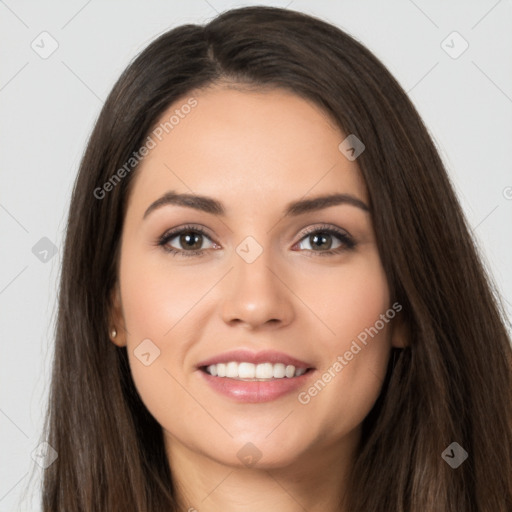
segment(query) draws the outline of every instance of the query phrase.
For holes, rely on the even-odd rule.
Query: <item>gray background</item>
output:
[[[203,23],[230,7],[255,4],[221,0],[165,1],[120,1],[80,0],[43,2],[0,0],[0,64],[1,158],[0,221],[1,232],[0,301],[1,356],[0,367],[0,511],[39,510],[37,489],[42,471],[30,457],[41,441],[42,418],[48,391],[55,305],[64,230],[72,186],[87,138],[107,94],[127,63],[158,35],[172,27],[186,23]],[[509,263],[512,246],[512,2],[504,0],[442,1],[410,0],[378,1],[288,1],[263,3],[312,13],[343,28],[366,45],[384,62],[410,95],[436,141],[487,264],[503,296],[507,315],[512,318],[512,271]],[[30,46],[49,51],[52,40],[41,32],[47,31],[58,44],[57,50],[45,60]],[[458,58],[451,58],[463,48],[463,41],[449,34],[456,30],[470,46]]]

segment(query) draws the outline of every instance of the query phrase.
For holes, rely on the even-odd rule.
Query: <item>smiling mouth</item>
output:
[[[248,362],[243,362],[229,361],[231,362],[214,364],[200,367],[200,370],[214,377],[224,378],[243,381],[270,381],[282,379],[290,379],[299,377],[309,372],[313,368],[297,367],[293,365],[286,365],[282,363],[271,363],[269,362],[256,364]]]

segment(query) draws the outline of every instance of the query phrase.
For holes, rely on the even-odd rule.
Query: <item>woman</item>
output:
[[[162,35],[137,57],[116,83],[100,114],[82,162],[72,198],[62,270],[55,358],[45,437],[59,456],[44,472],[43,495],[44,511],[276,510],[341,511],[508,511],[512,509],[512,396],[511,347],[502,316],[443,165],[418,114],[398,83],[370,52],[338,28],[301,13],[276,8],[250,7],[225,12],[206,26],[185,25]]]

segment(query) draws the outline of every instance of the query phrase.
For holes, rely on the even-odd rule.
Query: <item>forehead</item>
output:
[[[130,204],[140,209],[169,189],[187,193],[193,192],[220,198],[226,205],[228,216],[231,204],[236,205],[238,215],[241,208],[275,208],[301,197],[329,192],[351,193],[364,200],[366,196],[365,185],[355,161],[350,161],[339,151],[338,146],[346,136],[334,124],[330,117],[317,105],[290,92],[278,89],[264,92],[242,91],[223,87],[204,90],[176,101],[161,117],[152,133],[155,144],[137,169]]]

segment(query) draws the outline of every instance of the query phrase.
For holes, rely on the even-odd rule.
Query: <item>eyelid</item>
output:
[[[306,236],[310,234],[318,231],[322,232],[325,231],[330,232],[334,232],[341,235],[345,235],[352,239],[353,238],[350,233],[346,230],[333,225],[322,223],[324,224],[320,224],[310,225],[301,232],[301,237],[299,241],[303,239]]]
[[[220,246],[209,233],[207,228],[201,225],[186,224],[172,228],[163,233],[156,241],[156,245],[161,247],[165,250],[176,255],[179,253],[188,253],[185,255],[193,255],[196,253],[204,254],[207,249],[192,250],[188,251],[172,247],[170,248],[166,247],[170,241],[184,233],[189,232],[193,232],[198,233],[209,240],[215,246],[220,247]]]
[[[212,237],[209,232],[207,228],[201,225],[197,224],[187,224],[183,225],[177,226],[166,231],[159,237],[159,240],[169,239],[172,235],[173,237],[178,235],[186,231],[194,231],[199,233],[209,238],[213,241]]]

